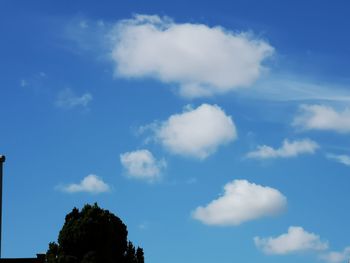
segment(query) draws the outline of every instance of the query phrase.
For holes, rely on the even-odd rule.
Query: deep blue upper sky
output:
[[[7,156],[4,172],[2,257],[29,257],[46,250],[49,242],[56,240],[65,216],[73,207],[95,202],[118,215],[128,226],[130,239],[145,249],[146,262],[157,263],[188,262],[219,263],[240,262],[345,262],[350,255],[349,223],[350,215],[348,209],[350,174],[350,66],[349,3],[345,1],[142,1],[35,1],[3,0],[0,4],[0,112],[0,153]]]

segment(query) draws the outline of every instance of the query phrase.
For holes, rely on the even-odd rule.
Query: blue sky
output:
[[[350,216],[348,209],[350,174],[350,73],[349,3],[345,1],[242,1],[98,1],[5,1],[0,2],[1,60],[0,73],[0,153],[8,156],[4,167],[3,218],[3,257],[30,257],[46,251],[48,243],[56,240],[65,216],[73,207],[95,202],[121,217],[128,227],[130,240],[144,248],[146,261],[151,263],[228,262],[346,262],[350,256],[349,223]]]

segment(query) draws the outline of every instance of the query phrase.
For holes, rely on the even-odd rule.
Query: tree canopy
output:
[[[48,250],[46,254],[48,263],[144,263],[144,256],[143,249],[139,247],[136,249],[131,241],[127,240],[128,231],[126,225],[122,222],[120,218],[111,213],[107,210],[101,209],[96,203],[93,205],[85,205],[80,212],[76,207],[65,217],[65,222],[59,233],[58,239],[58,243],[53,242],[49,244]]]

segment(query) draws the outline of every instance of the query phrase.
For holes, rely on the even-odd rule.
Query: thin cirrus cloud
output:
[[[62,90],[58,95],[55,102],[55,105],[60,108],[66,109],[70,109],[78,107],[86,108],[93,98],[91,94],[89,93],[85,93],[81,95],[80,96],[75,94],[71,89],[67,88],[67,89]]]
[[[305,231],[302,227],[296,226],[292,226],[288,228],[288,232],[276,237],[270,237],[266,238],[254,237],[254,242],[257,248],[261,250],[266,254],[284,255],[286,254],[302,252],[309,251],[324,251],[328,249],[328,242],[322,241],[318,235]]]
[[[63,186],[60,186],[57,188],[64,192],[71,193],[75,193],[84,192],[94,194],[108,192],[111,190],[109,185],[104,182],[101,178],[93,174],[91,174],[82,179],[80,183],[75,183]]]
[[[294,118],[293,125],[304,130],[325,130],[334,131],[340,133],[350,133],[350,109],[346,108],[342,111],[338,111],[333,108],[329,106],[321,105],[302,105],[300,108],[299,114]]]
[[[263,61],[274,53],[274,48],[265,41],[255,37],[250,33],[244,32],[236,33],[220,27],[210,27],[204,24],[176,23],[168,17],[160,17],[156,15],[136,15],[131,19],[123,20],[117,23],[108,35],[112,45],[111,57],[116,66],[116,76],[131,78],[152,77],[166,83],[175,83],[179,85],[181,95],[188,98],[203,97],[225,93],[238,88],[248,86],[258,79],[264,70]]]
[[[247,98],[272,101],[307,101],[305,100],[314,101],[324,101],[336,103],[346,103],[350,101],[350,91],[344,86],[334,83],[322,83],[314,81],[306,80],[303,76],[290,73],[288,74],[281,74],[270,72],[268,75],[263,77],[250,88],[248,89],[241,89],[237,94]]]
[[[182,113],[172,115],[165,121],[160,124],[150,126],[154,133],[154,139],[158,142],[170,152],[174,154],[201,159],[205,159],[216,151],[218,147],[231,142],[237,138],[237,133],[236,128],[231,116],[229,116],[217,105],[203,104],[194,109],[188,106]]]
[[[160,176],[163,169],[166,168],[166,164],[165,160],[161,159],[162,160],[157,160],[149,150],[144,149],[136,151],[127,152],[120,155],[120,161],[122,165],[126,170],[129,177],[150,181],[156,181]]]
[[[345,165],[348,166],[350,166],[350,156],[348,155],[340,155],[332,154],[328,154],[326,155],[328,159],[335,160],[335,161]]]
[[[271,146],[263,145],[258,146],[256,151],[249,152],[246,156],[249,158],[259,159],[280,158],[286,158],[295,157],[302,154],[312,154],[320,147],[317,143],[309,139],[305,139],[292,141],[285,139],[283,142],[281,147],[277,149],[272,148]]]
[[[287,203],[286,197],[276,189],[251,183],[245,180],[234,180],[224,186],[224,193],[218,198],[212,201],[205,206],[201,206],[195,209],[192,215],[193,218],[198,220],[207,225],[226,226],[235,226],[247,221],[257,219],[263,217],[276,215],[285,210]]]

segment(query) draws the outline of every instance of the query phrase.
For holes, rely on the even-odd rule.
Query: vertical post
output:
[[[2,236],[2,191],[3,173],[3,164],[5,161],[5,157],[4,155],[0,155],[0,259],[1,257]]]

